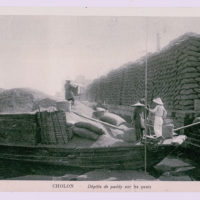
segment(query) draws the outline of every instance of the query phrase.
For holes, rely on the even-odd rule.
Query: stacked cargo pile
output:
[[[109,99],[106,101],[110,104],[117,104],[117,106],[120,102],[121,92],[122,88],[120,87],[122,87],[123,75],[123,71],[120,69],[116,70],[115,70],[109,73],[107,78],[110,80],[109,86],[109,90],[107,90],[107,95],[105,96],[109,95]]]
[[[194,99],[198,99],[200,96],[199,84],[200,86],[200,37],[196,35],[187,34],[170,43],[168,47],[157,53],[148,56],[148,103],[151,103],[153,98],[158,96],[161,97],[164,102],[167,109],[172,111],[185,110],[194,110]],[[144,70],[145,62],[142,58],[141,61],[130,64],[122,69],[118,69],[109,74],[103,81],[108,83],[106,89],[107,91],[104,100],[107,99],[107,103],[112,104],[116,104],[129,105],[137,101],[144,96]],[[90,89],[87,93],[91,94]],[[93,88],[92,84],[89,88]],[[100,79],[99,83],[101,83]]]
[[[148,58],[148,86],[148,104],[152,102],[153,98],[157,97],[161,97],[164,103],[165,103],[165,107],[169,110],[173,109],[176,92],[176,70],[177,70],[175,65],[174,54],[174,49],[171,48],[164,51],[163,51],[159,54],[155,54],[152,56]]]
[[[184,35],[184,36],[173,42],[173,46],[168,47],[168,49],[164,50],[156,56],[150,58],[148,66],[149,70],[148,73],[149,79],[149,83],[148,87],[152,93],[162,98],[163,98],[163,101],[167,103],[168,109],[173,110],[183,110],[185,111],[190,110],[194,110],[194,99],[198,99],[200,97],[199,84],[199,71],[198,69],[200,65],[200,40],[199,36],[190,36]]]
[[[97,79],[95,79],[88,87],[86,91],[86,96],[88,99],[88,100],[92,101],[96,101],[96,103],[99,98],[97,95],[98,95],[98,89],[97,91],[98,87],[99,84]]]
[[[36,142],[36,136],[37,130],[36,119],[35,115],[31,114],[23,114],[19,115],[15,114],[6,114],[4,115],[0,115],[0,142],[4,144],[15,144],[30,145],[30,144],[34,145]]]
[[[122,104],[125,105],[130,105],[137,101],[141,98],[144,97],[144,65],[140,64],[139,65],[133,64],[125,68],[124,77],[123,88],[122,95]]]
[[[67,143],[69,139],[66,130],[66,117],[64,112],[63,111],[59,111],[51,112],[43,111],[45,112],[41,112],[37,113],[37,117],[40,129],[41,141],[42,144],[65,144]]]
[[[105,96],[106,89],[104,77],[103,76],[99,82],[98,89],[100,91],[98,95],[100,96],[98,98],[99,102],[103,103],[105,99],[104,100]]]
[[[177,78],[180,84],[180,92],[178,96],[177,96],[179,104],[176,105],[176,109],[193,110],[194,110],[194,99],[198,99],[200,96],[199,83],[200,79],[199,81],[200,69],[199,71],[200,65],[200,38],[196,37],[190,37],[182,43],[181,48],[182,46],[182,51],[178,61],[177,63],[177,67],[179,72]]]
[[[200,64],[200,37],[198,36],[192,36],[185,38],[183,36],[182,42],[177,44],[177,59],[176,63],[177,73],[177,79],[175,106],[174,110],[179,111],[179,110],[183,110],[185,112],[176,112],[176,116],[175,120],[179,123],[177,124],[183,125],[188,112],[189,114],[190,112],[188,111],[194,111],[194,103],[195,99],[199,99],[200,95],[199,85],[200,85],[199,78],[200,72],[199,68]]]
[[[107,104],[111,104],[112,100],[111,98],[110,91],[112,90],[111,83],[112,82],[110,78],[109,80],[106,76],[106,78],[101,79],[101,82],[103,86],[102,92],[103,91],[102,95],[101,102],[102,103],[106,102]]]

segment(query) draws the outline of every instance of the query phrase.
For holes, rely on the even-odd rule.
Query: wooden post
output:
[[[144,148],[145,146],[144,151],[144,166],[145,172],[146,174],[147,166],[147,149],[146,144],[147,128],[146,126],[147,122],[147,114],[146,110],[147,106],[147,77],[148,79],[147,75],[148,69],[147,63],[148,65],[147,58],[147,50],[148,34],[148,20],[146,17],[146,33],[145,48],[146,55],[145,58],[145,143]]]

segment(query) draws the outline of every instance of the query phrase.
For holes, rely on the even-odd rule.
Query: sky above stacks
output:
[[[147,48],[148,52],[155,52],[157,49],[157,33],[160,37],[160,47],[162,48],[179,36],[187,32],[192,32],[200,34],[200,18],[182,18],[162,17],[158,18],[130,17],[103,17],[49,16],[0,16],[0,88],[5,88],[28,87],[37,89],[52,95],[62,90],[65,79],[74,79],[78,76],[85,76],[86,79],[93,79],[106,74],[111,70],[119,67],[129,62],[133,62],[141,57],[145,55],[145,43],[147,40]]]

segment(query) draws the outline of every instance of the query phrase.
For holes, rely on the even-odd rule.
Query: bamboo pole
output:
[[[174,129],[174,131],[179,131],[179,130],[187,128],[200,124],[200,122],[195,122],[197,123],[193,123],[189,125],[184,126]]]
[[[148,79],[147,74],[148,70],[146,69],[148,69],[147,54],[147,50],[148,34],[148,21],[147,21],[148,19],[146,18],[146,33],[145,48],[146,55],[145,56],[145,138],[144,153],[144,164],[145,174],[147,171],[147,149],[146,144],[147,128],[146,126],[147,122],[147,115],[146,111],[147,103],[147,77]]]

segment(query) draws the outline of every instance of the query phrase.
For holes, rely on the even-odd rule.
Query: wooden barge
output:
[[[72,167],[78,167],[88,169],[108,168],[111,169],[133,169],[144,168],[144,164],[145,144],[137,144],[128,146],[112,147],[85,148],[75,149],[62,145],[40,145],[34,146],[10,145],[0,144],[0,158],[6,160],[13,160],[26,162],[37,163],[52,165],[58,165]],[[177,144],[172,144],[171,142],[167,144],[160,144],[156,146],[151,146],[147,145],[147,169],[157,164],[163,159],[171,152],[177,148]]]
[[[176,138],[167,139],[162,143],[152,144],[149,142],[146,146],[142,143],[138,142],[119,146],[108,146],[96,147],[82,146],[74,148],[68,146],[68,134],[65,128],[66,124],[65,116],[64,112],[57,111],[52,113],[45,112],[38,114],[39,113],[16,115],[12,114],[6,115],[0,115],[0,159],[7,160],[12,160],[33,163],[70,167],[75,167],[87,169],[107,168],[112,169],[133,169],[144,168],[145,152],[145,146],[146,148],[146,158],[147,168],[154,166],[167,156],[171,152],[177,148],[177,146],[184,142],[185,138],[182,138],[181,142],[177,143],[177,139],[182,136],[174,137]]]

